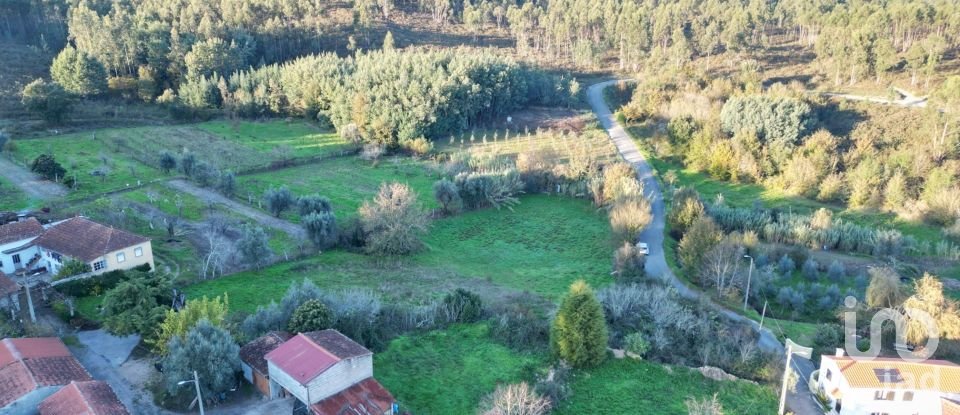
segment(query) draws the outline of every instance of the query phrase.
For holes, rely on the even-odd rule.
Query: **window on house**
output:
[[[96,262],[93,264],[93,270],[96,271],[106,269],[107,265],[105,260],[101,260]]]
[[[135,257],[139,257],[143,255],[143,251],[142,247],[136,247],[134,251]]]
[[[905,401],[913,401],[914,395],[914,393],[910,391],[908,391],[903,393],[903,397],[902,400]]]
[[[15,264],[19,264],[21,263],[21,259],[19,254],[14,254],[12,257],[14,265]]]
[[[830,369],[827,369],[825,374],[825,378],[828,380],[831,380],[832,378],[832,371],[831,373]]]
[[[891,391],[885,391],[879,390],[875,392],[875,396],[874,399],[877,400],[885,400],[890,401],[894,400],[895,394],[895,392]]]
[[[58,262],[62,262],[62,258],[60,254],[55,252],[54,252],[50,255]]]
[[[118,263],[121,263],[125,261],[125,254],[121,252],[122,253],[117,253],[116,257]]]

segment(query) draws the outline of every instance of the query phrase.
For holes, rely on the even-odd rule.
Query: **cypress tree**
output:
[[[563,301],[551,327],[551,346],[555,355],[576,367],[590,367],[597,366],[605,359],[608,340],[608,334],[603,309],[591,288],[581,279],[572,284],[568,293]]]

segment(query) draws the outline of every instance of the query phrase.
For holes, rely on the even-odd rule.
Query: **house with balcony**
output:
[[[394,400],[391,394],[373,378],[373,353],[334,329],[297,334],[265,355],[269,377],[270,396],[292,396],[296,398],[295,413],[306,413],[318,415],[363,414],[384,415],[392,413]]]
[[[956,415],[960,399],[960,366],[947,361],[931,360],[916,363],[897,358],[879,358],[859,360],[845,355],[842,349],[838,349],[836,355],[822,355],[820,368],[816,373],[816,387],[829,403],[829,415]]]
[[[46,272],[54,276],[67,261],[76,260],[87,263],[94,274],[102,273],[114,270],[126,270],[148,263],[153,270],[154,264],[150,239],[122,230],[97,223],[82,216],[79,216],[42,226],[34,217],[0,226],[0,270],[9,275],[22,275],[40,272]]]

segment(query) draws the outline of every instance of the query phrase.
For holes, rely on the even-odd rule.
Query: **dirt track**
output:
[[[296,239],[306,239],[306,233],[300,226],[281,219],[276,218],[258,210],[228,198],[218,193],[206,189],[200,188],[190,183],[180,179],[175,179],[167,182],[168,186],[176,190],[184,192],[196,197],[208,203],[215,203],[225,206],[234,212],[257,222],[263,226],[273,228],[284,232]]]
[[[66,193],[66,189],[55,183],[42,179],[26,169],[14,163],[5,157],[0,157],[0,175],[23,191],[29,199],[33,200],[44,201],[64,196]]]

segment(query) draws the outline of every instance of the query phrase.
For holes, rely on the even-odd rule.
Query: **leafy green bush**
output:
[[[325,304],[320,301],[315,299],[311,299],[300,305],[292,315],[288,324],[288,331],[292,333],[296,333],[316,331],[327,329],[332,326],[333,319],[333,315],[331,311]]]
[[[641,357],[645,356],[650,349],[651,346],[642,333],[636,332],[625,337],[624,342],[625,350]]]
[[[483,303],[479,296],[465,289],[459,288],[444,297],[441,310],[446,316],[448,321],[459,323],[470,323],[478,321],[482,318],[484,312]]]

